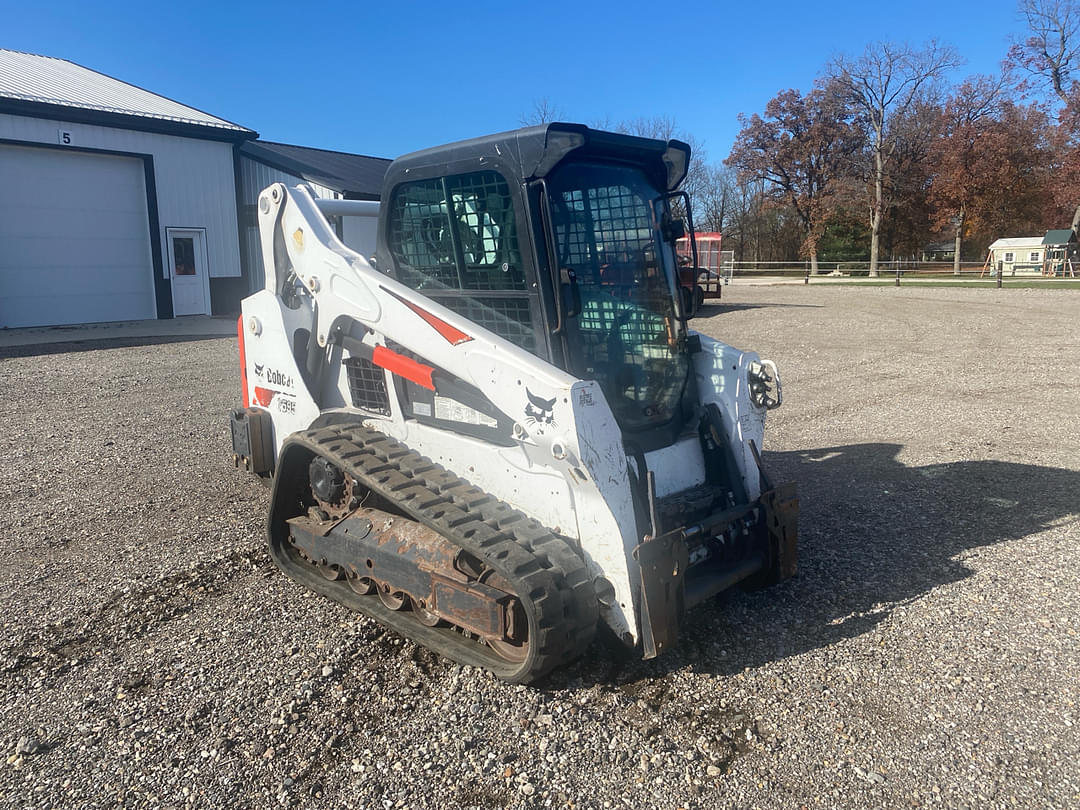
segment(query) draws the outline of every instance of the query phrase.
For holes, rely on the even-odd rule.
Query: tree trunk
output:
[[[878,277],[879,226],[879,221],[872,222],[871,245],[870,263],[869,274],[870,277]]]
[[[961,273],[960,265],[961,257],[962,235],[965,216],[965,212],[962,206],[959,215],[955,233],[954,248],[954,261],[953,272],[958,277]]]
[[[1074,212],[1072,220],[1071,227],[1074,233],[1080,234],[1080,205],[1078,205]]]
[[[803,225],[806,231],[806,238],[801,248],[800,253],[803,249],[809,254],[810,260],[810,274],[815,275],[819,274],[818,259],[817,240],[812,223],[809,217],[804,217]]]
[[[869,277],[878,277],[879,234],[882,216],[884,169],[884,164],[882,135],[879,130],[876,138],[875,147],[875,193],[874,204],[871,214],[871,224],[872,232]]]

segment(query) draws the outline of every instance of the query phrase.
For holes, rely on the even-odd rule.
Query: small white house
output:
[[[1045,249],[1042,236],[1001,238],[993,242],[989,247],[988,263],[992,273],[996,273],[1000,263],[1003,275],[1039,275],[1042,271]]]

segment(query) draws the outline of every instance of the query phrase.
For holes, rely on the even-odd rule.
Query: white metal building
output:
[[[376,200],[387,161],[275,144],[257,145],[255,131],[65,60],[0,49],[0,328],[157,318],[199,314],[227,314],[238,310],[239,299],[262,284],[257,252],[249,251],[256,193],[242,181],[318,182],[324,195]],[[336,156],[330,163],[359,159],[366,169],[350,181],[298,159],[272,159],[274,151]]]

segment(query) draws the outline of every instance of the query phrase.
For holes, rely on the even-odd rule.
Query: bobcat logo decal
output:
[[[543,427],[547,425],[558,427],[553,417],[553,409],[557,398],[544,399],[535,395],[526,388],[529,403],[525,406],[524,413],[528,425],[536,425],[538,434],[543,434]]]
[[[257,376],[262,377],[264,369],[264,365],[261,365],[257,363],[253,363],[254,371]]]

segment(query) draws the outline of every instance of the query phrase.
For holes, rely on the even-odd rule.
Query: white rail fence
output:
[[[764,262],[731,260],[723,263],[718,276],[728,280],[741,277],[767,276],[829,278],[843,277],[864,278],[869,276],[870,266],[868,261],[819,262],[817,273],[812,273],[810,261]],[[894,277],[898,274],[902,276],[951,277],[971,277],[994,278],[997,274],[997,268],[980,261],[961,261],[958,275],[954,270],[953,262],[905,260],[889,260],[878,262],[878,276],[884,278]],[[1028,279],[1051,278],[1080,279],[1080,267],[1058,265],[1056,273],[1044,273],[1037,269],[1005,267],[1002,275],[1006,278],[1024,278]]]

